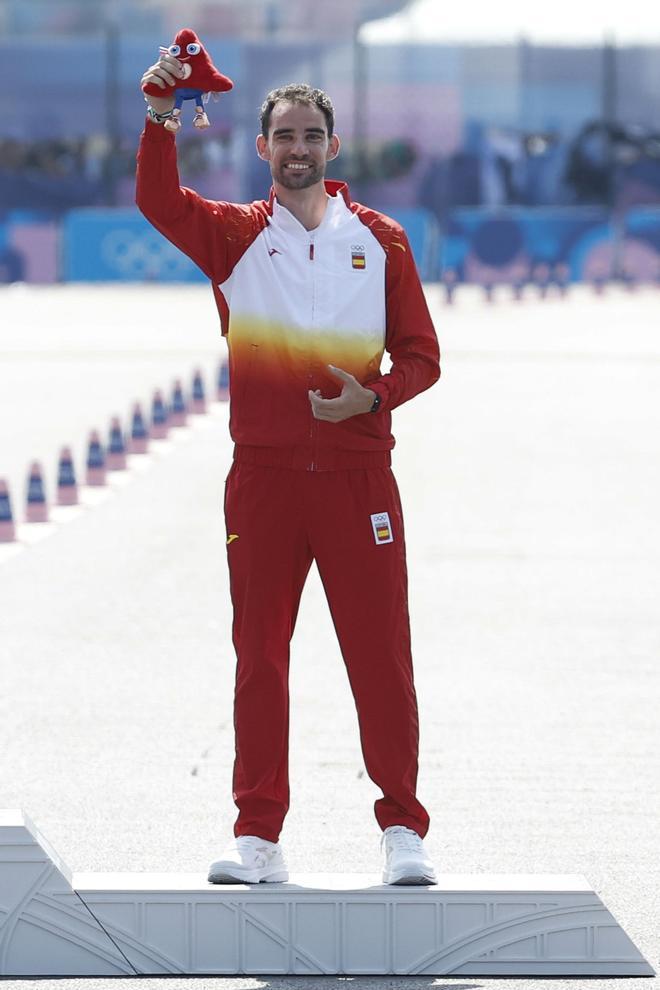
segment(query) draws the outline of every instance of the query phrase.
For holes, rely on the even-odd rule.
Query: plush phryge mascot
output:
[[[143,92],[148,95],[162,97],[167,94],[175,93],[175,103],[171,117],[164,122],[164,126],[171,131],[178,131],[181,126],[180,114],[183,101],[194,100],[196,112],[192,123],[196,127],[202,129],[210,126],[204,107],[211,93],[217,94],[231,90],[233,86],[232,80],[218,71],[214,65],[211,58],[192,29],[186,27],[177,33],[173,44],[166,48],[161,46],[159,50],[160,55],[168,54],[174,56],[183,64],[184,78],[176,81],[173,86],[162,89],[154,83],[147,83],[143,88]]]

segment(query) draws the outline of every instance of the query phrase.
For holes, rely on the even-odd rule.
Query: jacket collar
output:
[[[271,188],[269,203],[271,222],[291,236],[307,241],[311,238],[323,237],[328,229],[334,229],[352,215],[350,208],[350,199],[348,186],[345,182],[325,181],[324,185],[329,198],[327,202],[325,213],[320,225],[311,232],[306,229],[289,210],[280,203]]]
[[[351,205],[350,190],[347,182],[334,180],[324,180],[325,191],[328,195],[334,197],[340,193],[349,209]],[[275,194],[274,187],[271,185],[268,202],[272,212],[273,205],[276,199]]]

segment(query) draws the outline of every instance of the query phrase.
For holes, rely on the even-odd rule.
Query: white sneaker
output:
[[[225,849],[221,858],[210,865],[208,876],[208,881],[212,883],[240,883],[283,882],[288,880],[289,876],[280,845],[256,836],[242,835],[235,838]]]
[[[393,825],[385,829],[381,838],[381,850],[385,845],[383,873],[382,879],[385,884],[412,885],[429,885],[437,883],[434,867],[424,848],[421,837],[413,830],[401,825]]]

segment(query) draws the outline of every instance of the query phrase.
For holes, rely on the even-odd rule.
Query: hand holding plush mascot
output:
[[[217,94],[231,90],[233,86],[232,80],[218,71],[214,65],[211,58],[192,29],[186,27],[177,33],[173,44],[166,48],[161,46],[159,50],[160,56],[169,55],[176,58],[182,64],[183,78],[175,80],[173,84],[163,88],[152,82],[145,83],[142,87],[144,94],[158,97],[173,94],[175,99],[172,115],[163,123],[167,129],[176,132],[182,127],[180,118],[183,101],[194,100],[196,112],[193,121],[193,126],[202,129],[210,126],[204,106],[212,92],[217,100]]]

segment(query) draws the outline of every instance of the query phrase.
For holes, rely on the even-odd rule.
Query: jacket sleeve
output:
[[[180,186],[176,154],[175,136],[163,127],[147,119],[140,141],[137,157],[136,190],[136,205],[152,225],[185,254],[215,283],[222,283],[228,278],[236,262],[263,225],[259,220],[259,215],[251,206],[206,200],[193,190]]]
[[[440,354],[438,340],[406,234],[400,227],[389,243],[386,266],[386,349],[391,356],[392,366],[390,372],[364,384],[382,397],[378,412],[395,408],[431,386],[440,378]]]

